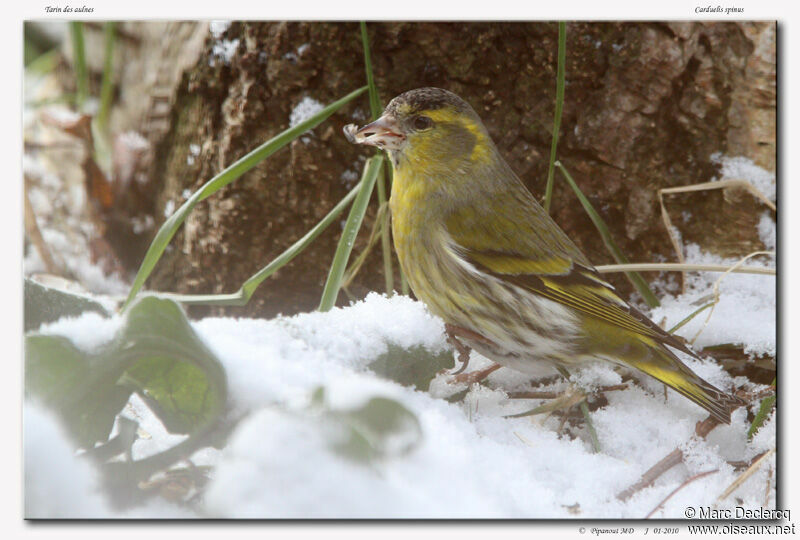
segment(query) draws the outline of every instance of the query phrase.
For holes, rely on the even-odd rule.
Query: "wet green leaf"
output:
[[[452,350],[444,350],[438,353],[432,353],[419,345],[406,349],[390,344],[386,353],[381,355],[370,364],[369,368],[378,375],[395,381],[405,386],[413,386],[418,390],[427,391],[431,381],[439,371],[452,368],[454,363]]]
[[[333,447],[336,452],[359,461],[371,461],[375,459],[406,454],[419,444],[422,438],[422,430],[417,417],[400,402],[385,397],[376,397],[369,400],[364,406],[347,411],[336,411],[329,413],[334,421],[339,422],[344,430],[344,437],[334,442]]]
[[[116,415],[129,398],[130,390],[117,386],[116,381],[123,372],[121,363],[91,355],[86,355],[63,336],[31,335],[26,340],[26,367],[25,372],[26,394],[33,396],[56,411],[62,418],[73,436],[81,446],[90,446],[97,441],[105,441],[112,428]]]
[[[110,315],[103,306],[88,297],[45,286],[27,278],[24,281],[24,331],[35,330],[45,323],[53,322],[65,316],[76,316],[86,311],[93,311],[105,316]]]
[[[134,390],[142,395],[169,431],[177,433],[191,433],[217,418],[223,410],[227,393],[225,373],[218,360],[194,332],[180,307],[172,301],[146,296],[130,308],[122,328],[110,342],[92,352],[80,350],[64,336],[33,334],[26,337],[26,393],[44,402],[59,413],[80,445],[87,446],[107,440],[115,418]]]

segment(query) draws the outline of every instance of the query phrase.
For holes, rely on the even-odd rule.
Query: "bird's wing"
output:
[[[578,249],[545,213],[546,222],[535,221],[543,217],[536,212],[531,219],[519,219],[523,216],[502,216],[503,228],[497,228],[496,219],[472,220],[468,227],[457,226],[451,219],[447,227],[452,253],[479,271],[573,309],[581,313],[641,336],[670,346],[696,357],[679,339],[667,333],[634,307],[620,297],[613,286],[603,279]],[[557,242],[542,242],[541,232],[544,228],[556,237]]]

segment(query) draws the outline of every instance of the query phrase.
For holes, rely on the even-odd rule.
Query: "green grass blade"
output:
[[[103,133],[107,132],[110,107],[113,95],[113,56],[116,38],[116,30],[114,21],[109,21],[104,24],[105,53],[104,60],[104,67],[101,86],[100,99],[100,106],[97,118],[97,122],[100,129]]]
[[[376,155],[367,161],[356,198],[352,206],[338,245],[323,292],[319,308],[320,311],[328,311],[334,306],[340,290],[343,276],[356,237],[359,230],[380,169],[383,163],[383,155]]]
[[[381,115],[383,109],[378,91],[374,80],[374,76],[372,68],[370,47],[366,23],[362,20],[360,25],[367,83],[369,94],[370,109],[373,121]]]
[[[675,332],[689,322],[698,315],[702,312],[712,307],[714,304],[713,302],[704,305],[699,308],[683,319],[666,332],[671,334]]]
[[[85,49],[83,27],[83,23],[79,21],[71,21],[70,28],[74,58],[73,58],[76,81],[76,105],[80,107],[85,101],[88,95],[88,73],[85,55]]]
[[[126,309],[146,281],[169,243],[188,214],[198,202],[202,201],[238,178],[275,152],[310,129],[312,129],[329,117],[340,108],[366,91],[368,87],[364,86],[328,106],[312,117],[284,131],[241,158],[205,184],[165,221],[157,233],[144,257],[122,310]]]
[[[383,108],[374,78],[371,59],[371,54],[366,23],[362,20],[360,25],[366,75],[372,120],[376,120],[381,115]],[[394,281],[389,224],[390,224],[390,216],[387,212],[383,218],[383,225],[381,231],[381,243],[384,271],[386,293],[392,294],[394,287]],[[381,206],[387,201],[386,178],[382,168],[377,179],[378,202]]]
[[[390,235],[390,221],[391,217],[389,211],[384,211],[380,219],[382,220],[381,235],[381,248],[385,280],[385,289],[387,294],[392,295],[394,288],[394,276],[392,260],[392,249]],[[384,168],[381,167],[377,180],[377,190],[379,206],[387,205],[387,199]]]
[[[747,433],[748,440],[750,440],[757,430],[761,427],[771,411],[776,399],[776,395],[765,397],[761,402],[761,404]],[[776,378],[774,378],[771,385],[772,386],[776,386]]]
[[[579,406],[581,412],[584,418],[590,438],[594,452],[595,453],[599,453],[601,449],[598,437],[593,423],[590,414],[586,400],[582,400]]]
[[[375,221],[369,235],[367,245],[357,256],[346,270],[343,277],[342,285],[342,289],[346,291],[352,281],[357,275],[375,244],[383,226],[383,216],[387,210],[387,204],[379,206]]]
[[[554,176],[554,166],[555,162],[562,115],[565,89],[565,69],[566,47],[566,22],[559,22],[558,27],[559,31],[558,44],[557,84],[556,99],[551,147],[544,203],[544,209],[549,214],[551,205]]]
[[[40,55],[25,66],[25,70],[28,72],[39,75],[44,75],[52,72],[56,67],[59,61],[60,53],[58,49],[52,49]]]
[[[290,262],[303,251],[323,232],[337,219],[342,212],[354,199],[360,188],[359,183],[319,222],[302,237],[274,259],[266,266],[245,281],[237,292],[229,294],[185,295],[166,293],[161,296],[189,305],[243,306],[247,304],[258,287],[265,279]]]
[[[629,264],[628,260],[615,243],[605,223],[579,188],[570,174],[560,162],[556,161],[555,166],[559,168],[568,183],[573,190],[601,236],[605,245],[612,256],[618,264]],[[638,272],[625,272],[625,275],[642,296],[647,304],[652,308],[660,305],[659,301],[649,288],[646,282]]]
[[[23,64],[26,68],[30,63],[42,54],[42,49],[30,40],[26,35],[23,39]]]

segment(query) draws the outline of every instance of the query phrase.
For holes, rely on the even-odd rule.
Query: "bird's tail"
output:
[[[656,348],[649,348],[650,354],[646,360],[634,361],[635,367],[677,391],[706,410],[719,421],[730,425],[732,411],[741,406],[747,404],[744,400],[720,390],[704,380],[696,374],[678,359],[671,351],[661,345]]]

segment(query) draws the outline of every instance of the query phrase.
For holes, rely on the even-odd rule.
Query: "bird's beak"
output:
[[[344,130],[346,135],[351,142],[358,144],[375,146],[382,149],[398,149],[406,138],[399,126],[395,118],[390,114],[386,114],[375,121],[359,129],[352,125],[345,126]]]

